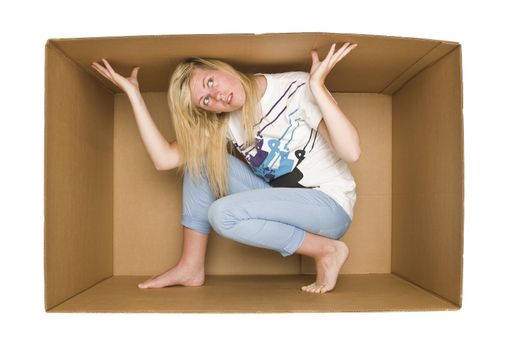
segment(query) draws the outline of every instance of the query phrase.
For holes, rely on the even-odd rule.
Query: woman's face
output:
[[[219,70],[208,70],[199,68],[195,68],[192,73],[190,80],[190,85],[191,99],[193,104],[205,110],[217,113],[227,112],[231,112],[242,108],[245,102],[245,92],[243,87],[239,80],[227,72]]]

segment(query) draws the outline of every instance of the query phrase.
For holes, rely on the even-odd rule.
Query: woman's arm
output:
[[[332,96],[325,86],[310,87],[323,116],[317,130],[329,141],[335,152],[340,158],[347,162],[356,162],[360,156],[359,136],[356,129],[341,110]]]
[[[139,67],[134,68],[130,77],[126,78],[115,72],[107,61],[103,58],[104,67],[94,61],[92,67],[96,69],[100,74],[122,89],[128,97],[132,106],[137,125],[143,142],[157,170],[169,170],[182,165],[182,159],[176,141],[168,143],[156,126],[141,95],[137,78]]]
[[[131,103],[139,131],[144,144],[157,170],[169,170],[182,165],[182,158],[178,149],[177,142],[168,143],[167,141],[159,131],[154,122],[141,95],[139,90],[127,93]]]
[[[341,110],[331,94],[324,85],[324,80],[335,64],[357,46],[356,44],[350,46],[346,42],[338,52],[334,54],[335,44],[333,44],[331,49],[326,58],[320,62],[316,51],[312,52],[313,63],[311,68],[309,84],[311,91],[321,111],[323,118],[318,127],[318,131],[322,131],[323,137],[325,132],[334,150],[339,157],[348,162],[354,162],[359,159],[361,151],[359,143],[359,136],[356,129]]]

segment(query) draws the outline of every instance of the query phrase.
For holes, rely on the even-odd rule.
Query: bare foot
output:
[[[328,252],[320,257],[315,258],[317,277],[315,282],[307,286],[303,286],[301,289],[306,292],[315,293],[324,293],[333,290],[336,284],[339,272],[349,255],[349,250],[346,244],[340,241],[334,240],[328,247]]]
[[[139,284],[138,283],[138,287],[143,289],[152,288],[161,288],[174,285],[191,286],[199,286],[203,285],[205,281],[205,277],[204,268],[198,269],[188,267],[184,265],[179,265],[179,264],[168,270],[162,274],[151,278]]]

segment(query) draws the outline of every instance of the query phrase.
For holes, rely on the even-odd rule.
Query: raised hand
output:
[[[329,73],[337,63],[342,59],[352,50],[358,46],[358,44],[351,44],[347,42],[335,53],[336,43],[332,44],[331,48],[326,57],[323,61],[320,61],[316,50],[312,50],[312,65],[310,73],[310,85],[316,86],[319,85],[319,86],[323,85],[326,78]]]
[[[134,67],[130,76],[126,78],[115,72],[106,59],[102,59],[104,66],[103,66],[96,62],[93,62],[91,66],[96,70],[103,76],[109,80],[121,89],[126,93],[134,92],[139,90],[139,85],[137,77],[140,67]]]

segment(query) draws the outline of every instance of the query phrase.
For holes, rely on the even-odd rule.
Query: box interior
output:
[[[57,312],[250,312],[428,310],[454,310],[461,307],[463,250],[463,144],[461,47],[458,43],[419,39],[321,33],[298,33],[294,34],[265,34],[161,36],[69,39],[51,39],[46,43],[45,138],[45,283],[46,310]],[[143,144],[127,96],[89,67],[92,62],[106,57],[118,73],[128,76],[133,66],[141,66],[139,82],[146,103],[156,124],[168,141],[175,139],[166,98],[169,77],[176,64],[186,56],[217,57],[248,73],[270,73],[310,69],[310,50],[314,48],[323,56],[333,42],[340,44],[348,40],[360,45],[336,66],[325,83],[359,133],[362,153],[358,162],[348,164],[357,184],[357,198],[352,225],[343,238],[352,251],[333,292],[322,295],[309,295],[300,291],[299,287],[314,279],[314,266],[311,260],[296,254],[285,259],[276,252],[242,245],[211,232],[206,262],[206,284],[201,287],[172,287],[159,290],[139,290],[137,283],[176,264],[181,254],[182,242],[181,209],[182,179],[175,170],[157,172]]]

